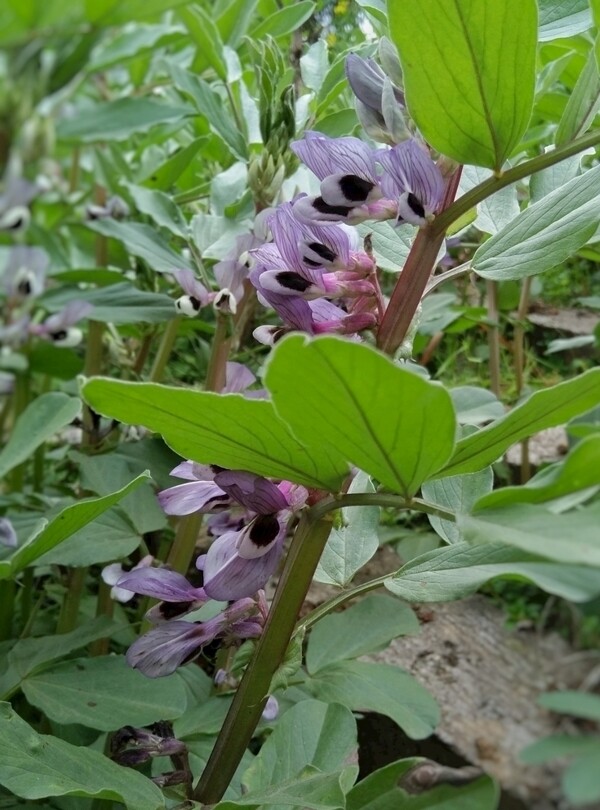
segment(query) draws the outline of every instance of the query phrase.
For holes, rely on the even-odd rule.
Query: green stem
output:
[[[377,346],[385,353],[393,356],[401,345],[409,330],[435,266],[438,254],[445,237],[445,231],[436,230],[437,217],[433,222],[419,230],[402,271],[393,291],[387,308],[377,334]],[[452,201],[457,191],[461,173],[459,168],[448,178],[443,205],[443,211]]]
[[[29,387],[30,379],[29,374],[16,374],[13,396],[13,428],[21,415],[28,405],[29,399]],[[25,481],[25,472],[29,461],[25,461],[13,469],[10,475],[10,487],[13,492],[22,492]]]
[[[402,496],[383,493],[353,493],[334,498],[325,498],[310,509],[315,517],[320,517],[330,512],[342,508],[366,505],[416,511],[436,516],[444,520],[455,522],[457,517],[453,512],[419,498],[406,499]]]
[[[359,596],[381,587],[394,574],[386,574],[345,591],[335,596],[323,603],[313,610],[303,619],[297,624],[296,634],[300,634],[311,628],[314,624],[326,615],[339,607],[346,602]]]
[[[431,226],[434,233],[444,233],[452,223],[457,220],[473,207],[501,189],[519,180],[556,164],[569,157],[596,145],[600,144],[600,131],[596,129],[565,144],[507,170],[499,176],[493,176],[476,186],[442,211],[435,219]]]
[[[178,525],[173,543],[170,550],[167,560],[167,565],[174,570],[185,575],[187,572],[194,554],[202,522],[203,515],[200,513],[195,513],[181,518]]]
[[[103,350],[103,341],[104,323],[98,321],[90,320],[88,323],[88,329],[84,367],[84,373],[86,377],[92,377],[100,374],[102,370]],[[98,442],[98,438],[94,420],[91,409],[86,405],[84,405],[82,417],[84,428],[82,442],[82,447],[94,447]]]
[[[212,343],[205,383],[205,390],[209,391],[220,392],[224,388],[226,380],[226,364],[228,359],[231,346],[231,337],[229,333],[230,316],[221,313],[217,313],[215,331]]]
[[[12,632],[14,609],[14,604],[16,592],[16,584],[14,580],[5,580],[0,582],[0,642],[12,637]]]
[[[84,567],[70,569],[67,590],[61,606],[61,610],[57,624],[56,634],[61,634],[69,632],[76,628],[79,611],[80,600],[84,589],[85,581],[88,569]]]
[[[112,619],[114,612],[114,602],[111,596],[111,587],[101,580],[99,584],[98,591],[96,609],[96,616],[105,616]],[[90,644],[89,653],[91,657],[106,655],[109,650],[110,639],[106,637],[98,639]]]
[[[302,517],[294,536],[264,630],[258,642],[252,659],[237,690],[226,719],[202,776],[193,793],[194,799],[208,805],[216,803],[221,799],[231,781],[256,728],[266,701],[273,676],[283,661],[295,628],[297,617],[311,583],[315,570],[330,533],[332,525],[330,519],[317,519],[309,509]]]
[[[21,593],[20,597],[21,601],[21,615],[20,619],[24,629],[27,627],[31,613],[33,604],[34,578],[34,571],[33,567],[29,567],[24,570],[21,585]]]
[[[177,317],[168,322],[167,326],[162,336],[157,353],[154,360],[149,377],[150,382],[160,382],[162,378],[173,348],[181,321],[181,317]]]

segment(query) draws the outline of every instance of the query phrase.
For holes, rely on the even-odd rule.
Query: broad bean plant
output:
[[[526,301],[531,277],[551,271],[599,238],[599,142],[598,3],[517,0],[362,0],[356,4],[259,0],[81,2],[6,0],[0,11],[0,160],[4,164],[0,206],[2,293],[0,563],[0,782],[2,807],[87,808],[297,807],[318,810],[435,807],[494,810],[500,789],[488,775],[446,770],[414,756],[359,778],[356,712],[387,714],[415,741],[432,735],[441,716],[434,698],[408,672],[363,657],[420,628],[411,605],[461,599],[498,576],[527,580],[555,597],[584,603],[600,596],[599,504],[600,478],[600,370],[595,368],[538,391],[522,385],[510,409],[495,396],[502,389],[493,308],[488,309],[490,390],[446,387],[412,359],[423,314],[462,277],[484,285],[490,302],[507,279],[519,284]],[[597,736],[540,740],[523,755],[532,762],[573,754],[563,785],[573,805],[600,799]],[[502,485],[493,472],[506,450],[543,429],[568,424],[569,453],[521,485]],[[435,547],[372,579],[362,571],[379,547],[378,527],[404,515],[427,520],[440,539]],[[599,720],[599,698],[581,692],[542,697],[550,708]],[[303,607],[313,580],[330,586],[328,598],[312,610]],[[475,242],[457,261],[455,246]]]

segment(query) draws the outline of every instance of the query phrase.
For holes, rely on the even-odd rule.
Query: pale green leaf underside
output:
[[[324,489],[337,490],[346,474],[346,465],[315,443],[307,447],[294,438],[285,424],[276,414],[271,402],[264,400],[249,400],[238,394],[221,395],[147,383],[139,384],[96,378],[85,383],[81,391],[87,402],[98,412],[129,424],[140,424],[161,434],[167,444],[184,458],[234,469],[241,469]]]

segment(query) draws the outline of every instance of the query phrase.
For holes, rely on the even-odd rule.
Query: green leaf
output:
[[[111,562],[128,556],[142,543],[142,537],[123,513],[116,508],[112,508],[67,538],[54,548],[42,555],[36,562],[40,565],[60,565],[76,567],[84,567],[95,564]]]
[[[350,711],[343,706],[333,703],[329,705],[317,700],[304,700],[285,712],[278,721],[272,734],[268,737],[254,761],[245,773],[243,781],[249,792],[266,789],[299,776],[309,765],[325,773],[342,768],[348,756],[357,749],[356,722]]]
[[[558,265],[571,256],[592,237],[598,226],[597,214],[600,203],[600,165],[563,185],[526,209],[508,225],[478,248],[472,259],[472,269],[480,275],[493,280],[519,279],[546,271]]]
[[[488,234],[495,234],[515,218],[520,212],[515,185],[510,185],[493,194],[477,205],[477,216],[473,223],[476,228]],[[481,184],[492,176],[488,170],[475,166],[464,166],[461,175],[461,192],[465,193],[477,185]]]
[[[271,14],[265,19],[256,25],[250,30],[249,35],[251,38],[257,41],[269,36],[276,37],[283,36],[296,30],[311,17],[316,7],[316,3],[305,0],[300,0],[285,8],[280,9]]]
[[[164,294],[147,292],[140,290],[130,283],[125,282],[96,289],[88,289],[82,290],[75,286],[64,286],[48,292],[41,300],[48,310],[56,312],[60,310],[69,302],[75,300],[85,300],[94,305],[93,319],[118,325],[144,322],[151,323],[160,323],[173,319],[177,315],[173,299]]]
[[[189,105],[170,106],[143,98],[123,98],[115,101],[103,102],[84,109],[79,108],[73,116],[60,122],[57,128],[58,139],[68,142],[77,142],[90,143],[114,140],[119,141],[125,140],[135,133],[146,133],[148,129],[154,125],[179,121],[193,112]]]
[[[388,2],[391,37],[398,48],[403,70],[408,109],[425,138],[434,148],[460,162],[479,165],[500,170],[526,130],[529,121],[534,95],[537,24],[536,0],[461,0],[404,0],[404,2]]]
[[[528,764],[538,765],[552,759],[596,752],[600,754],[600,742],[596,737],[567,735],[567,734],[551,735],[528,746],[519,753],[519,759]]]
[[[58,515],[27,539],[23,545],[19,547],[11,557],[0,561],[0,580],[13,576],[25,568],[44,554],[57,546],[74,533],[98,517],[150,477],[147,471],[133,480],[126,486],[104,497],[92,499],[86,499],[65,508]]]
[[[227,81],[227,70],[223,54],[223,45],[218,28],[213,19],[199,4],[182,6],[178,11],[178,15],[184,22],[191,38],[197,47],[197,55],[196,60],[200,59],[211,66],[222,81]],[[198,70],[199,65],[195,63],[195,69]]]
[[[505,413],[505,407],[491,391],[474,386],[460,386],[449,390],[457,415],[457,420],[460,424],[473,425],[477,426],[489,421],[503,417]]]
[[[471,512],[473,505],[483,496],[491,491],[494,477],[491,467],[487,467],[478,472],[446,477],[441,479],[425,482],[422,487],[423,497],[430,502],[451,510],[456,514],[465,514]],[[456,522],[441,519],[434,515],[429,514],[428,518],[433,529],[448,543],[456,543],[463,540],[460,528]]]
[[[60,392],[49,392],[39,396],[30,403],[19,417],[8,441],[0,453],[0,478],[2,478],[12,469],[29,459],[36,449],[59,430],[69,424],[80,412],[81,404],[79,399]]]
[[[203,259],[216,259],[221,261],[234,246],[237,236],[248,233],[248,228],[246,224],[234,221],[225,216],[219,216],[208,214],[202,212],[194,216],[191,224],[194,241]]]
[[[371,711],[386,715],[396,722],[411,739],[424,739],[432,733],[440,718],[438,706],[430,693],[409,674],[392,665],[352,661],[342,661],[324,667],[308,681],[308,686],[319,699],[332,703],[340,703],[356,712]]]
[[[126,222],[120,222],[110,219],[105,219],[86,223],[88,228],[107,237],[114,238],[122,242],[128,251],[148,262],[151,268],[159,272],[171,272],[175,269],[192,269],[189,263],[178,253],[171,249],[167,243],[156,231],[152,226],[140,223]]]
[[[46,374],[51,377],[63,380],[72,380],[83,371],[84,360],[77,352],[72,349],[64,347],[59,347],[48,341],[36,341],[30,348],[28,356],[30,371]]]
[[[549,561],[540,555],[530,554],[498,543],[474,546],[464,542],[428,552],[410,561],[384,583],[387,589],[401,598],[413,602],[426,602],[449,601],[470,595],[489,580],[502,576],[528,580],[549,593],[555,594],[571,601],[580,602],[588,601],[600,594],[600,573],[586,566],[560,565]]]
[[[542,503],[576,491],[600,485],[600,435],[585,438],[575,446],[564,461],[546,468],[522,486],[505,487],[486,494],[479,498],[474,506],[474,511],[505,506],[516,503]]]
[[[176,236],[186,238],[188,226],[180,210],[169,196],[162,191],[149,189],[130,183],[123,183],[131,195],[139,211],[150,216],[158,225],[166,228]]]
[[[593,408],[600,403],[600,369],[592,369],[579,376],[547,389],[538,391],[503,417],[477,432],[460,440],[449,463],[437,477],[480,470],[494,462],[512,445],[524,438],[544,429],[562,424],[573,417]]]
[[[597,528],[600,517],[600,504],[566,514],[554,514],[539,506],[528,504],[515,504],[508,508],[480,511],[474,516],[459,516],[459,521],[467,542],[505,544],[516,547],[530,553],[541,555],[557,562],[595,566],[600,567],[600,533]]]
[[[124,656],[111,655],[99,657],[74,659],[57,665],[41,673],[28,676],[22,683],[21,687],[28,701],[43,711],[51,719],[63,725],[75,723],[102,731],[113,731],[125,725],[142,727],[156,721],[173,719],[182,715],[186,707],[186,695],[183,683],[176,673],[162,678],[152,679],[129,667]]]
[[[43,637],[19,639],[10,649],[7,656],[7,668],[0,678],[0,695],[7,696],[15,690],[26,676],[41,669],[45,666],[98,639],[109,635],[116,629],[113,621],[105,616],[101,616],[93,619],[72,631],[67,633]]]
[[[577,759],[567,767],[562,780],[563,789],[568,799],[574,804],[588,804],[600,799],[600,769],[597,768],[600,755],[600,746],[596,746],[596,750]]]
[[[255,13],[258,0],[232,0],[216,21],[222,40],[228,44],[231,48],[237,48],[242,38],[246,33],[249,25]]]
[[[395,491],[412,496],[424,481],[448,460],[454,443],[455,419],[450,397],[445,389],[395,365],[390,359],[369,347],[330,337],[309,340],[301,336],[290,336],[279,342],[268,363],[265,379],[278,412],[300,439],[327,447],[334,458],[351,462]]]
[[[555,134],[555,142],[556,146],[564,144],[585,133],[592,124],[600,106],[600,76],[597,63],[596,52],[599,47],[596,43],[596,47],[591,49],[583,69],[579,75],[567,102],[564,112]]]
[[[403,635],[416,634],[420,628],[412,608],[398,600],[384,594],[371,594],[342,612],[330,614],[319,620],[310,633],[306,657],[306,666],[312,676],[325,667],[335,662],[358,657],[385,648],[393,639]]]
[[[483,810],[497,810],[499,790],[489,777],[483,776],[475,781],[465,785],[442,785],[411,795],[401,788],[402,780],[411,770],[427,760],[416,757],[397,761],[370,774],[355,785],[347,796],[346,810],[426,810]]]
[[[170,62],[169,69],[176,87],[192,99],[199,114],[206,118],[212,130],[220,136],[223,142],[235,157],[242,160],[247,159],[248,153],[247,144],[243,134],[224,110],[221,98],[208,84],[199,77]]]
[[[190,165],[202,147],[208,141],[208,136],[202,136],[194,140],[186,146],[174,150],[167,159],[157,168],[153,166],[138,177],[138,181],[151,188],[166,190],[170,189]]]
[[[86,73],[93,73],[101,71],[113,65],[123,65],[126,61],[141,55],[159,47],[181,40],[183,32],[183,28],[167,25],[151,25],[137,24],[120,32],[110,41],[101,43],[94,51],[91,59],[85,67]]]
[[[569,690],[565,691],[542,694],[538,700],[540,705],[552,711],[568,714],[578,717],[588,719],[596,722],[600,722],[600,696],[583,692],[573,691]]]
[[[565,38],[582,33],[590,28],[593,24],[587,0],[538,0],[539,10],[539,38],[542,42]]]
[[[325,39],[319,39],[311,45],[300,59],[300,65],[302,80],[305,86],[316,93],[319,91],[325,75],[329,67],[328,52],[328,47]]]
[[[72,745],[64,741],[48,735],[39,735],[16,714],[7,702],[0,705],[0,734],[3,740],[3,761],[0,767],[0,783],[14,795],[31,800],[52,796],[66,796],[93,797],[121,802],[130,810],[161,810],[165,806],[161,792],[150,780],[132,769],[119,766],[97,751]]]
[[[378,531],[380,511],[378,506],[355,506],[342,509],[340,513],[341,525],[334,524],[321,558],[314,577],[317,581],[342,586],[348,584],[354,575],[375,553],[379,545]],[[375,488],[369,476],[359,472],[353,479],[348,491],[350,494],[360,492],[374,492]]]
[[[172,449],[187,459],[294,481],[309,486],[337,491],[348,469],[315,441],[304,447],[293,437],[285,423],[278,418],[271,401],[247,399],[240,395],[222,395],[149,384],[126,383],[113,380],[96,378],[85,383],[82,389],[86,400],[96,411],[129,424],[141,424],[161,434]]]
[[[359,769],[351,765],[342,772],[322,773],[309,765],[300,775],[291,779],[280,781],[264,790],[251,791],[234,801],[221,802],[215,806],[213,810],[234,810],[239,807],[258,807],[283,809],[292,805],[303,810],[339,810],[345,806],[345,792],[343,788],[350,772],[353,782]]]
[[[386,271],[396,273],[401,271],[410,251],[414,229],[406,225],[395,227],[388,222],[371,222],[358,225],[358,232],[362,238],[371,235],[373,251],[378,267]]]

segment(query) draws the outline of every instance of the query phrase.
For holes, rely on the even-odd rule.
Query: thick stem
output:
[[[181,518],[177,527],[176,534],[167,559],[167,565],[174,570],[185,575],[189,568],[195,550],[199,532],[201,527],[203,515],[200,513],[195,513]]]
[[[0,582],[0,641],[6,640],[12,637],[12,633],[14,609],[14,604],[16,593],[16,584],[14,580],[6,580]]]
[[[437,219],[420,230],[414,242],[393,292],[377,335],[377,346],[387,354],[394,355],[406,336],[425,291],[436,263],[437,256],[445,236],[445,231],[435,227]],[[460,169],[457,169],[450,177],[447,183],[442,212],[451,203],[455,196],[460,178]]]
[[[500,398],[500,380],[501,376],[500,367],[500,339],[499,320],[498,297],[498,283],[491,280],[486,280],[487,303],[488,338],[489,358],[490,380],[490,388],[497,398]]]
[[[376,589],[382,587],[392,574],[386,574],[347,590],[335,596],[323,603],[313,610],[303,619],[297,625],[296,633],[302,633],[311,628],[316,622],[348,601]]]
[[[152,366],[149,377],[149,381],[154,382],[161,382],[165,369],[170,357],[177,335],[181,318],[177,317],[169,321],[160,341],[159,347]]]
[[[96,610],[96,616],[105,616],[112,618],[114,611],[114,602],[111,596],[111,586],[106,584],[102,579],[99,583]],[[106,637],[97,640],[91,643],[89,649],[89,654],[91,657],[105,655],[109,652],[110,639]]]
[[[319,560],[330,533],[332,524],[329,519],[315,519],[310,510],[303,515],[292,542],[282,575],[280,579],[264,630],[259,640],[252,659],[243,677],[209,760],[193,795],[194,799],[208,805],[216,803],[221,799],[233,776],[251,739],[264,707],[273,676],[283,661],[295,628],[297,617],[305,598]]]
[[[86,377],[92,377],[100,374],[102,370],[103,348],[103,339],[104,323],[98,321],[90,320],[88,324],[88,330],[84,368],[84,373]],[[97,426],[94,414],[88,406],[84,404],[82,418],[84,428],[82,440],[82,446],[93,447],[98,443]]]
[[[230,316],[220,313],[216,313],[216,324],[208,366],[205,384],[205,390],[219,392],[224,388],[226,379],[226,364],[228,359],[231,346],[231,338],[229,334],[229,326]]]
[[[325,498],[310,509],[315,518],[319,518],[337,509],[355,506],[366,506],[366,505],[416,511],[436,516],[441,519],[456,522],[456,516],[454,512],[419,498],[407,499],[399,495],[375,492],[376,493],[360,493],[346,494],[336,498]]]

